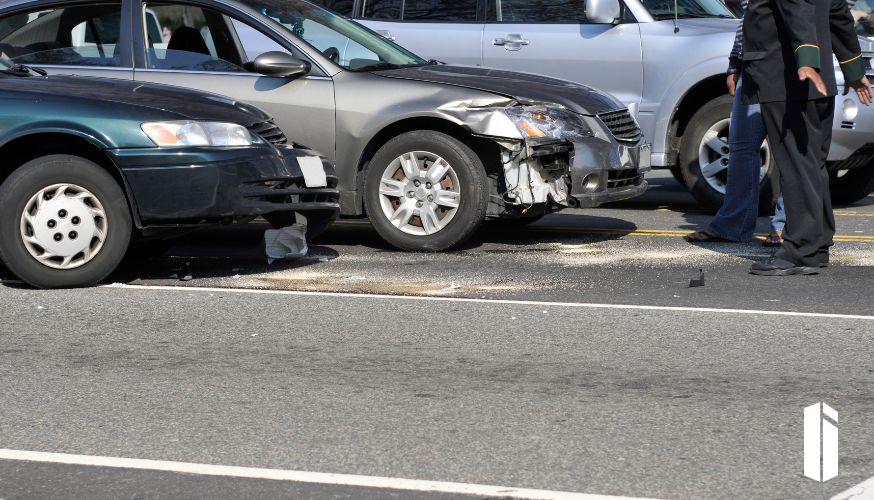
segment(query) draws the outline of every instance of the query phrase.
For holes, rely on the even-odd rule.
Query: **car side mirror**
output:
[[[621,10],[619,0],[588,0],[586,8],[586,15],[589,22],[597,24],[614,24],[621,14]]]
[[[271,51],[259,55],[254,61],[247,63],[245,69],[271,77],[289,77],[307,74],[311,68],[310,63],[290,55],[284,52],[275,51]]]

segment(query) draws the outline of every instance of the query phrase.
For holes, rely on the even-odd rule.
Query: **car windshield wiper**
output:
[[[38,68],[34,68],[21,64],[15,64],[7,68],[0,70],[4,73],[11,74],[17,76],[30,76],[31,72],[38,74],[42,76],[47,76],[47,72],[43,70]]]

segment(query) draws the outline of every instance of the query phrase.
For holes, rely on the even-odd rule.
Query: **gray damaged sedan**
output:
[[[649,149],[632,114],[615,98],[580,84],[523,73],[441,64],[415,55],[365,27],[306,2],[295,0],[203,0],[147,2],[131,0],[85,4],[79,1],[13,0],[0,9],[0,49],[17,62],[54,72],[95,75],[169,84],[221,93],[266,109],[293,142],[321,152],[336,162],[343,215],[367,214],[376,230],[387,241],[400,249],[433,251],[454,248],[473,234],[485,219],[507,219],[523,224],[566,207],[588,207],[636,196],[647,189],[643,174],[649,167]]]

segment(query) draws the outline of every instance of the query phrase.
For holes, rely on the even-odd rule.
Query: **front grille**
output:
[[[251,134],[256,134],[268,142],[277,146],[286,145],[288,141],[285,135],[279,127],[271,120],[264,122],[256,123],[248,128]]]
[[[632,116],[628,109],[621,109],[621,110],[606,112],[597,115],[604,125],[607,127],[617,140],[631,142],[635,142],[639,140],[641,136],[641,132],[639,126]]]
[[[608,171],[608,189],[620,188],[637,185],[643,176],[639,173],[639,169],[634,169],[630,169],[612,170]]]

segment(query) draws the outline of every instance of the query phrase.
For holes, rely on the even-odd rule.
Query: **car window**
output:
[[[402,0],[364,0],[363,17],[369,19],[399,20],[401,16],[401,12],[403,3]]]
[[[416,21],[451,22],[477,22],[477,0],[364,0],[363,18],[376,19]]]
[[[352,17],[354,8],[354,0],[311,0],[311,3],[330,10],[346,17]]]
[[[148,3],[144,12],[147,46],[146,63],[148,68],[170,70],[222,72],[246,72],[243,66],[247,60],[245,54],[241,54],[232,32],[232,24],[227,17],[216,11],[195,6],[179,4]]]
[[[477,19],[477,0],[405,0],[403,10],[401,16],[404,21],[431,21],[454,22],[475,22]]]
[[[105,67],[120,66],[120,54],[117,47],[120,36],[120,4],[108,3],[53,9],[43,9],[14,14],[0,19],[0,53],[15,63],[34,65],[100,66]]]
[[[261,32],[247,24],[232,18],[232,23],[245,55],[248,62],[254,61],[259,55],[272,51],[277,51],[290,53],[287,49]]]
[[[540,0],[536,1],[524,0],[489,0],[487,4],[486,19],[490,22],[515,23],[579,24],[587,22],[585,12],[586,0]]]
[[[305,1],[295,0],[242,0],[246,3],[285,27],[291,35],[302,40],[344,68],[357,71],[367,71],[424,65],[428,62],[358,23],[349,20],[332,12]]]

